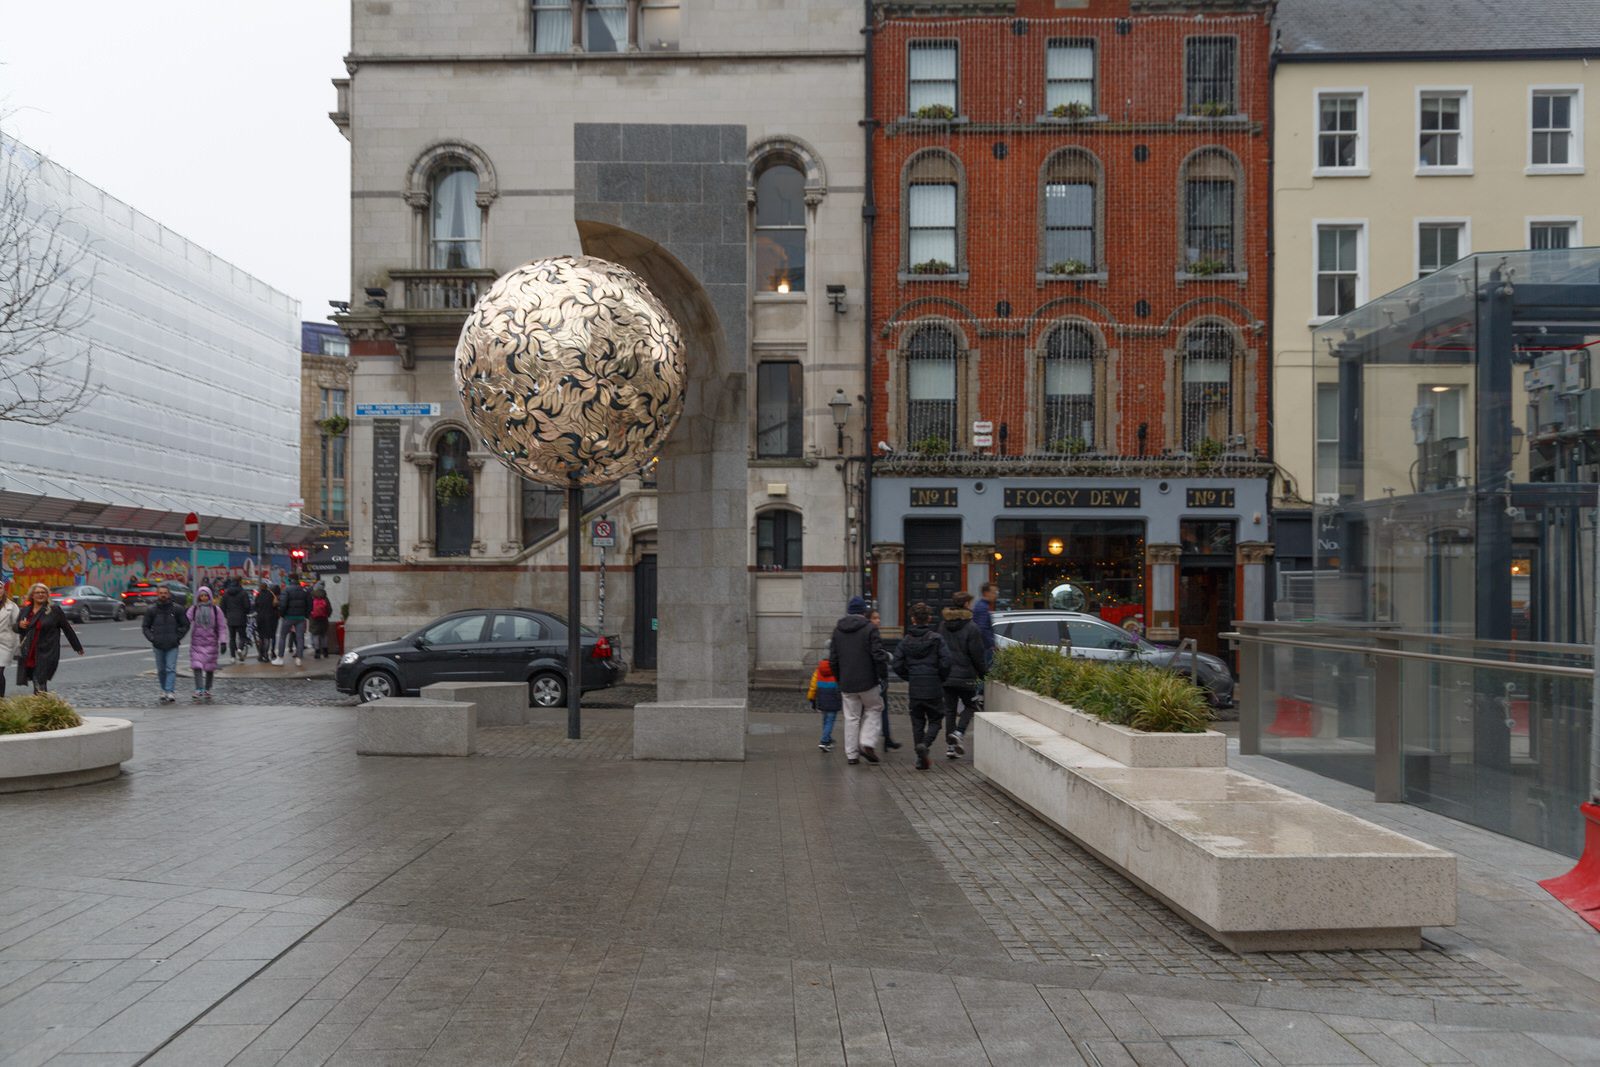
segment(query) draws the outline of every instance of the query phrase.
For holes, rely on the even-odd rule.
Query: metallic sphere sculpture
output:
[[[599,258],[560,256],[531,262],[501,277],[480,299],[464,325],[455,355],[456,381],[466,413],[489,449],[521,475],[551,487],[605,486],[643,469],[660,450],[683,412],[686,375],[681,332],[671,314],[635,273]]]

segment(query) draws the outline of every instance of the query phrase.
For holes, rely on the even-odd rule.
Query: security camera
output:
[[[877,447],[880,451],[886,454],[891,453],[893,450],[889,444],[885,441],[879,441]]]

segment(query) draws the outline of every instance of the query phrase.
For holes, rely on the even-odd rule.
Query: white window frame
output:
[[[1325,316],[1317,314],[1320,276],[1318,261],[1320,247],[1320,231],[1324,228],[1353,228],[1357,230],[1357,266],[1355,308],[1363,305],[1369,300],[1369,251],[1368,232],[1369,220],[1365,218],[1322,218],[1312,220],[1310,253],[1311,257],[1310,286],[1311,294],[1309,326],[1318,326],[1338,316]]]
[[[1340,428],[1336,415],[1330,433],[1321,417],[1321,399],[1325,390],[1332,390],[1337,397],[1338,382],[1315,382],[1313,393],[1313,426],[1314,449],[1312,468],[1312,489],[1314,501],[1319,504],[1335,504],[1338,500],[1339,463],[1338,458],[1338,445],[1340,438]],[[1325,445],[1334,446],[1335,456],[1332,473],[1333,483],[1332,488],[1318,484],[1318,476],[1321,472],[1321,454]]]
[[[1368,92],[1365,86],[1353,87],[1319,87],[1314,90],[1312,99],[1313,113],[1312,118],[1313,144],[1312,177],[1369,177],[1371,173],[1369,161],[1368,144],[1370,137],[1368,114]],[[1350,167],[1324,167],[1320,165],[1322,132],[1320,128],[1321,103],[1324,97],[1352,97],[1357,97],[1356,164]]]
[[[1471,217],[1453,217],[1429,216],[1414,218],[1412,230],[1413,242],[1413,278],[1423,277],[1421,270],[1421,228],[1426,225],[1459,225],[1461,229],[1460,245],[1458,251],[1461,259],[1471,254]]]
[[[1572,227],[1572,234],[1568,248],[1583,248],[1582,225],[1582,216],[1568,215],[1525,216],[1524,238],[1528,248],[1532,249],[1532,227],[1536,224],[1563,224]]]
[[[1416,86],[1414,99],[1412,154],[1416,176],[1471,176],[1474,172],[1474,149],[1473,136],[1474,114],[1471,86]],[[1423,133],[1421,103],[1425,95],[1457,94],[1461,99],[1461,124],[1459,162],[1455,165],[1441,166],[1428,166],[1421,163],[1420,150]]]
[[[906,107],[907,117],[915,119],[917,113],[911,106],[913,80],[911,74],[911,52],[919,50],[933,51],[948,49],[954,57],[953,93],[954,99],[951,106],[957,118],[963,115],[962,104],[961,59],[961,43],[959,39],[940,37],[928,37],[926,38],[914,38],[907,42]]]
[[[1527,162],[1525,173],[1529,175],[1580,175],[1585,173],[1584,152],[1584,118],[1583,87],[1579,85],[1531,85],[1528,92],[1527,115],[1529,122],[1527,137]],[[1572,127],[1570,161],[1566,164],[1534,164],[1533,159],[1533,103],[1535,96],[1542,93],[1563,94],[1572,96]]]

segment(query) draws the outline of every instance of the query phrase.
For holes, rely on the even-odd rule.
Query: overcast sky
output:
[[[346,76],[341,58],[349,48],[348,0],[165,0],[157,4],[131,4],[124,0],[74,0],[62,4],[9,2],[0,34],[0,113],[9,113],[8,132],[104,190],[301,302],[301,318],[323,322],[329,298],[349,299],[349,145],[326,116],[336,106],[332,78]]]

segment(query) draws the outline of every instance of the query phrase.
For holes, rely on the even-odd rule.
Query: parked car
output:
[[[438,682],[527,682],[530,706],[559,707],[566,705],[567,625],[562,618],[543,611],[499,608],[461,611],[444,616],[395,641],[358,647],[342,655],[335,676],[338,692],[357,695],[363,702],[391,696],[417,695],[422,686]],[[619,658],[619,638],[597,634],[585,626],[580,637],[583,653],[581,676],[583,692],[607,688],[620,683],[628,671]]]
[[[120,600],[105,593],[97,587],[89,585],[78,585],[51,589],[51,600],[58,605],[69,620],[81,624],[92,618],[108,618],[120,620],[126,616],[126,610]]]
[[[1176,649],[1158,646],[1123,628],[1090,614],[1052,610],[996,612],[993,623],[997,648],[1021,644],[1050,646],[1074,657],[1142,662],[1153,666],[1168,667],[1191,678],[1204,690],[1208,702],[1214,707],[1226,708],[1234,706],[1235,681],[1226,663],[1218,657],[1204,653],[1179,653]]]
[[[189,587],[183,583],[174,580],[154,581],[141,579],[129,583],[121,595],[121,603],[127,616],[137,616],[156,600],[160,586],[165,586],[171,590],[174,601],[181,605],[187,605],[192,597]]]

